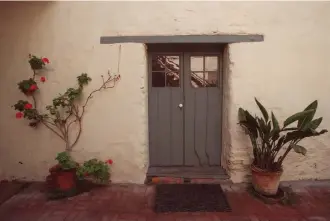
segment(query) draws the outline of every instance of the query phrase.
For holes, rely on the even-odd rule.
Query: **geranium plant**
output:
[[[39,89],[37,81],[38,70],[43,68],[50,63],[49,59],[44,57],[39,57],[29,54],[29,63],[33,72],[33,76],[18,83],[18,88],[26,95],[32,98],[32,102],[25,100],[19,100],[13,107],[17,112],[15,117],[19,119],[23,117],[29,120],[29,126],[36,127],[40,124],[43,125],[65,142],[65,149],[67,152],[71,152],[73,147],[76,145],[82,132],[82,122],[86,107],[88,103],[95,93],[114,87],[116,83],[120,78],[120,75],[111,75],[108,71],[108,75],[106,79],[101,75],[103,81],[101,85],[87,96],[86,100],[82,104],[80,99],[82,96],[84,89],[92,79],[85,73],[83,73],[77,77],[77,86],[68,88],[63,94],[60,94],[52,100],[52,104],[46,106],[47,113],[43,113],[37,109],[37,104],[36,93]],[[46,83],[46,78],[42,75],[38,81],[42,83]],[[72,133],[75,127],[79,129],[76,133]]]
[[[104,162],[94,158],[85,162],[84,163],[84,164],[78,167],[77,171],[77,175],[79,179],[89,179],[89,178],[98,183],[106,183],[108,182],[110,178],[110,174],[109,169],[110,171],[110,166],[114,162],[110,159]]]
[[[100,160],[94,158],[90,160],[86,161],[81,165],[75,161],[73,159],[68,153],[68,152],[63,151],[65,152],[58,153],[56,158],[55,158],[58,162],[57,166],[53,167],[51,171],[62,170],[60,169],[68,170],[75,169],[78,179],[82,180],[86,179],[90,179],[94,182],[104,184],[108,183],[108,182],[110,178],[110,167],[113,163],[112,159],[107,160],[104,162]]]
[[[65,151],[58,154],[56,158],[58,164],[49,169],[50,174],[46,178],[47,186],[49,187],[51,198],[59,196],[71,196],[77,193],[77,185],[76,178],[83,174],[88,173],[97,180],[104,182],[108,181],[110,177],[109,167],[108,164],[94,159],[87,161],[81,166],[73,160],[70,154],[73,148],[77,144],[82,132],[82,121],[85,113],[86,107],[88,103],[95,93],[114,87],[121,76],[108,74],[106,79],[102,76],[103,83],[88,95],[86,99],[82,102],[83,91],[92,79],[85,73],[83,73],[77,77],[77,86],[68,88],[64,93],[60,94],[53,99],[51,104],[45,107],[46,111],[45,114],[38,109],[36,93],[39,89],[38,82],[45,83],[47,77],[41,76],[37,81],[37,75],[44,72],[40,70],[50,63],[48,58],[39,57],[29,54],[29,63],[33,73],[32,77],[18,83],[19,90],[27,96],[30,100],[20,100],[12,107],[17,111],[16,116],[17,119],[26,118],[29,122],[29,126],[36,128],[39,124],[43,125],[61,139],[65,144]]]

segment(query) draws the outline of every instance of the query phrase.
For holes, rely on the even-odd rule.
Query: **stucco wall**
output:
[[[330,53],[330,4],[326,2],[311,3],[307,2],[257,2],[253,3],[245,2],[144,2],[109,2],[95,3],[91,2],[7,3],[1,2],[0,7],[0,70],[1,74],[0,89],[1,106],[0,123],[0,179],[13,178],[42,180],[50,167],[57,152],[63,150],[61,141],[44,129],[33,130],[22,120],[16,120],[10,106],[23,96],[17,89],[16,83],[30,74],[27,58],[29,53],[47,56],[51,61],[52,71],[46,75],[48,82],[41,86],[40,105],[48,104],[55,95],[75,83],[75,77],[82,72],[88,72],[93,78],[92,84],[87,88],[86,93],[101,83],[99,76],[108,70],[117,71],[119,45],[99,45],[100,36],[127,35],[193,34],[242,33],[259,33],[265,35],[265,41],[260,43],[243,43],[230,45],[228,49],[228,68],[226,75],[225,111],[227,117],[224,127],[224,136],[225,140],[223,162],[235,183],[247,179],[249,161],[248,141],[236,124],[237,108],[241,106],[253,111],[257,111],[253,98],[255,96],[275,112],[280,120],[303,108],[314,99],[318,99],[320,103],[317,114],[324,117],[323,127],[330,128],[330,115],[327,97],[330,93],[330,64],[328,60]],[[113,182],[143,182],[148,162],[146,63],[144,46],[140,44],[121,44],[120,72],[122,79],[116,88],[97,94],[89,105],[84,121],[84,130],[80,141],[75,149],[74,156],[79,160],[95,157],[103,159],[112,158],[115,162],[113,168]],[[330,153],[330,134],[305,142],[309,152],[306,157],[291,153],[285,164],[284,180],[315,178],[330,178],[330,165],[327,160]]]

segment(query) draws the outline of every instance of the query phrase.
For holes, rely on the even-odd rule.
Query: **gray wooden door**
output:
[[[149,112],[149,152],[150,166],[199,166],[220,166],[221,144],[221,111],[222,91],[220,74],[221,66],[221,53],[192,53],[182,52],[180,53],[149,53]]]

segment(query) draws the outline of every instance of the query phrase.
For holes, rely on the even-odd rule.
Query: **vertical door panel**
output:
[[[200,56],[191,57],[191,55],[187,53],[184,57],[184,78],[185,118],[185,165],[190,166],[209,166],[220,165],[221,135],[221,91],[219,85],[219,70],[215,74],[212,68],[212,74],[209,70],[205,69],[205,58],[203,64],[203,70],[200,70]],[[208,61],[210,63],[214,62],[214,57]]]
[[[150,54],[149,59],[149,134],[150,166],[168,166],[183,165],[183,153],[184,149],[183,142],[183,113],[182,109],[178,108],[178,105],[183,102],[183,92],[181,78],[182,74],[181,70],[177,69],[174,78],[173,71],[169,71],[168,68],[164,68],[164,76],[162,67],[167,65],[165,59],[161,58],[162,65],[161,67],[157,66],[151,62],[152,58]],[[157,73],[152,73],[152,68],[157,69]],[[177,83],[179,77],[179,86]],[[173,65],[173,63],[169,63],[169,65]],[[161,76],[157,74],[161,72]],[[165,83],[162,83],[163,78]]]
[[[150,165],[156,165],[158,160],[158,151],[157,147],[159,146],[159,140],[158,138],[159,134],[158,127],[159,129],[158,114],[158,91],[154,91],[153,92],[151,88],[149,88],[148,105],[148,117],[149,129],[148,127],[149,133],[149,161]]]
[[[158,139],[159,148],[158,153],[158,157],[157,161],[159,165],[170,165],[171,159],[171,122],[172,124],[171,117],[171,89],[167,88],[161,88],[163,89],[158,89],[158,101],[159,105],[158,112],[158,129],[159,134],[157,139]]]
[[[208,88],[207,91],[207,108],[206,123],[207,127],[206,129],[207,133],[206,142],[206,152],[208,153],[209,157],[209,162],[211,166],[220,165],[221,147],[221,99],[219,99],[219,89],[217,88]]]
[[[185,90],[184,110],[185,128],[184,138],[185,142],[185,152],[184,150],[185,155],[184,157],[186,166],[192,166],[198,164],[199,166],[199,163],[197,155],[195,149],[195,144],[194,140],[195,134],[195,110],[196,106],[195,99],[193,99],[195,95],[195,92],[191,90]],[[185,77],[185,82],[186,80],[186,75]]]
[[[171,128],[170,126],[171,131],[170,142],[171,160],[170,164],[173,165],[179,165],[179,166],[183,165],[183,155],[184,149],[183,136],[184,138],[183,130],[184,132],[183,125],[183,109],[178,105],[183,104],[183,98],[182,89],[180,88],[172,88],[171,101],[171,108],[170,112],[171,116]]]

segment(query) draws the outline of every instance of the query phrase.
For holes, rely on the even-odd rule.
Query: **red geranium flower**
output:
[[[42,58],[42,60],[43,62],[48,64],[49,63],[50,63],[48,58]]]
[[[43,75],[40,79],[41,82],[45,82],[46,80],[46,79]]]
[[[37,85],[36,84],[32,84],[29,89],[29,91],[34,91],[38,89]]]
[[[113,165],[113,161],[110,159],[105,162],[111,165],[112,163]]]
[[[16,114],[16,118],[19,119],[23,117],[23,113],[21,112],[17,112]]]
[[[32,109],[32,104],[28,103],[24,105],[24,108],[27,109]]]

